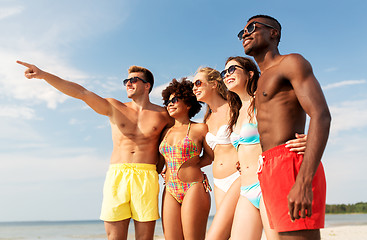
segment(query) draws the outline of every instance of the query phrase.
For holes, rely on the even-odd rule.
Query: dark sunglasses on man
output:
[[[261,22],[254,21],[252,22],[245,27],[245,29],[241,30],[238,34],[237,36],[242,42],[244,33],[248,34],[252,34],[255,31],[256,27],[256,23],[260,24],[267,27],[277,30],[276,28],[272,26]]]
[[[236,68],[239,68],[244,69],[243,67],[236,65],[231,65],[229,68],[222,71],[221,74],[222,79],[224,79],[227,73],[229,74],[227,75],[231,75],[235,72]]]
[[[139,77],[133,77],[123,80],[123,85],[126,86],[129,81],[132,85],[133,84],[135,83],[139,80],[140,80],[144,83],[148,83],[147,81]]]

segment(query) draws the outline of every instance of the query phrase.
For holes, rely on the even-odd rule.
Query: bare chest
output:
[[[112,134],[116,137],[125,137],[133,139],[140,138],[150,138],[154,137],[159,136],[166,124],[166,123],[159,113],[151,112],[144,112],[138,113],[134,111],[130,111],[123,114],[118,112],[117,112],[111,120],[111,124]]]

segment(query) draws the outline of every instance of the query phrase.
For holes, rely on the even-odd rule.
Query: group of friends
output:
[[[223,72],[209,67],[200,67],[192,81],[185,79],[178,80],[174,79],[162,93],[164,107],[151,103],[149,98],[154,82],[153,74],[146,68],[133,66],[128,69],[128,78],[123,81],[130,102],[124,103],[112,98],[103,98],[76,83],[65,80],[25,62],[17,61],[28,68],[25,72],[25,77],[42,79],[66,95],[82,100],[96,112],[109,117],[112,131],[113,150],[104,186],[101,215],[109,240],[127,239],[129,222],[134,219],[135,239],[154,239],[155,222],[159,217],[158,203],[159,187],[158,179],[160,173],[165,181],[162,202],[162,222],[165,239],[260,239],[264,230],[267,239],[320,239],[320,228],[324,228],[326,185],[321,159],[328,137],[331,118],[323,93],[308,61],[298,54],[281,55],[278,49],[281,33],[281,25],[275,18],[265,15],[257,15],[250,18],[238,36],[242,42],[245,53],[255,59],[256,63],[249,58],[239,56],[227,58]],[[206,176],[200,168],[212,164],[216,213],[208,232],[207,223],[210,208],[210,187]],[[202,124],[191,120],[201,109],[200,101],[207,104],[207,110]],[[307,113],[310,118],[308,136],[304,135]]]

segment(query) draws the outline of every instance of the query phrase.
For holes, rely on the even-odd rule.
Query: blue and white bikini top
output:
[[[258,134],[257,124],[251,123],[246,123],[242,125],[240,132],[240,134],[238,134],[234,132],[231,133],[230,138],[231,142],[236,149],[238,149],[238,146],[241,144],[247,145],[260,143],[259,132]]]
[[[231,144],[230,135],[228,128],[228,125],[222,125],[218,130],[216,135],[212,134],[213,133],[208,132],[205,137],[206,141],[210,148],[214,150],[215,146],[218,144]]]

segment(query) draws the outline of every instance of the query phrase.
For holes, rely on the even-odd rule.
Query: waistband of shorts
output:
[[[286,146],[286,144],[282,144],[267,150],[262,153],[261,155],[266,158],[269,157],[273,157],[278,156],[285,153],[289,153],[290,152],[288,148],[284,147]]]
[[[155,164],[137,163],[119,163],[115,164],[111,164],[109,167],[109,169],[131,169],[148,170],[156,170],[156,166]]]

